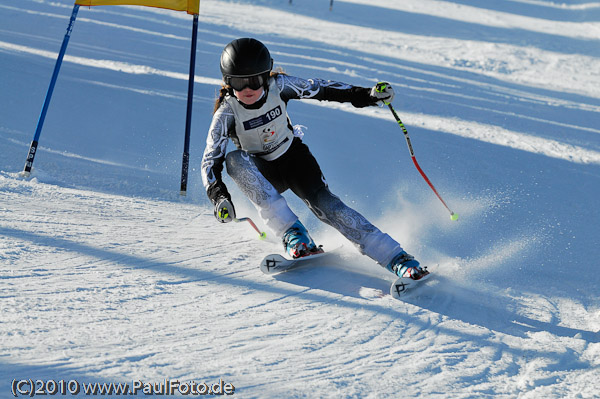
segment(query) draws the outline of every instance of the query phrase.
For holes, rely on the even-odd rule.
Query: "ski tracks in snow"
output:
[[[473,287],[442,272],[452,268],[448,261],[431,270],[441,272],[404,303],[376,294],[390,288],[377,266],[365,258],[342,257],[329,264],[303,268],[273,278],[263,275],[257,266],[268,245],[250,238],[252,233],[234,224],[222,226],[213,221],[209,210],[183,202],[133,198],[50,185],[33,179],[26,182],[4,172],[0,177],[0,196],[3,216],[0,230],[2,313],[1,335],[12,357],[3,362],[56,379],[56,373],[75,378],[100,378],[111,382],[132,379],[158,380],[169,376],[181,379],[221,378],[236,385],[243,397],[300,397],[307,392],[330,392],[330,396],[361,397],[368,391],[381,398],[397,394],[398,382],[406,378],[406,366],[419,371],[419,379],[402,386],[405,397],[434,394],[458,389],[465,398],[501,389],[510,396],[522,391],[551,393],[565,384],[586,382],[597,366],[598,340],[586,309],[576,302],[552,303],[540,296],[519,297],[517,293],[481,292],[481,281]],[[555,325],[564,311],[577,312],[588,325]]]

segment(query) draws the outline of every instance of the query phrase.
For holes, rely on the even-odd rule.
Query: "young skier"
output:
[[[202,179],[209,198],[215,206],[214,214],[219,222],[228,223],[236,217],[231,197],[221,177],[224,162],[228,174],[253,204],[264,222],[278,237],[282,237],[284,248],[289,255],[295,258],[323,251],[315,243],[304,226],[290,208],[281,194],[288,189],[292,190],[320,220],[335,228],[356,246],[358,250],[398,276],[409,276],[416,280],[429,273],[394,240],[374,226],[359,213],[345,205],[338,197],[331,193],[318,163],[301,139],[303,134],[298,126],[293,126],[287,112],[288,101],[294,99],[310,99],[349,102],[356,107],[364,107],[392,101],[395,92],[388,83],[379,84],[380,90],[349,85],[344,83],[317,79],[304,79],[272,71],[273,61],[268,50],[260,41],[250,38],[235,39],[225,47],[221,55],[220,66],[224,83],[217,100],[202,162]],[[225,154],[229,138],[233,141],[238,149]]]

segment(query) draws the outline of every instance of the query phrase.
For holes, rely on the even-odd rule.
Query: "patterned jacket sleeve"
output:
[[[234,129],[234,120],[233,114],[228,105],[224,102],[214,115],[209,130],[206,143],[206,147],[203,155],[201,167],[201,172],[203,184],[209,198],[214,205],[219,198],[225,197],[231,201],[231,197],[222,179],[222,173],[227,147],[229,137],[228,133],[230,129]]]
[[[335,81],[327,81],[320,79],[306,79],[282,74],[277,76],[277,83],[281,91],[281,97],[286,102],[290,99],[316,99],[320,101],[325,100],[339,102],[349,102],[357,108],[376,105],[377,100],[370,96],[370,88],[366,88]]]

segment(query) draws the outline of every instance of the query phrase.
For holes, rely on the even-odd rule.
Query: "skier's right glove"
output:
[[[395,95],[394,90],[391,85],[387,82],[379,82],[371,89],[370,94],[371,98],[378,103],[381,103],[385,105],[391,103]]]
[[[227,223],[233,221],[236,217],[235,209],[232,203],[228,198],[223,197],[218,199],[215,205],[214,214],[217,220],[222,223]]]

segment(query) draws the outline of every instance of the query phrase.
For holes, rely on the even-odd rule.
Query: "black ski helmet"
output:
[[[227,78],[232,76],[239,77],[244,77],[258,75],[271,72],[273,61],[268,50],[264,44],[257,40],[252,38],[241,38],[232,41],[223,50],[220,61],[220,68],[225,82],[227,83]]]

